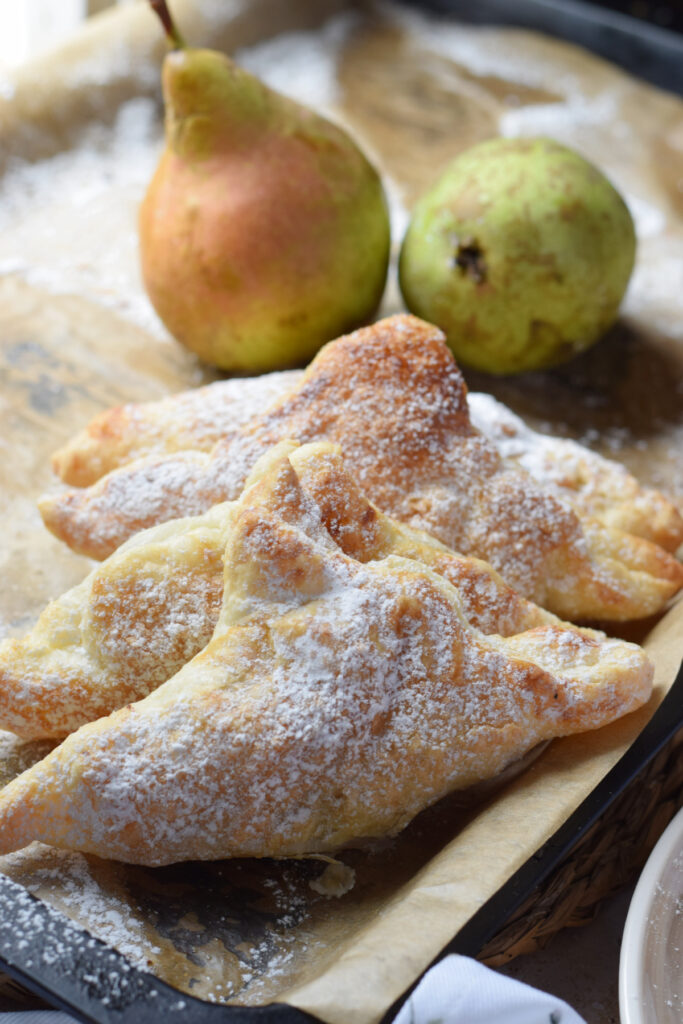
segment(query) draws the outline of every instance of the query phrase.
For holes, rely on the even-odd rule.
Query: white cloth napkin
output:
[[[464,956],[450,955],[443,959],[428,972],[403,1006],[395,1019],[393,1024],[587,1024],[584,1020],[562,1000],[498,973],[474,960]]]
[[[403,1006],[393,1024],[587,1024],[584,1020],[562,1000],[500,974],[467,957],[452,955],[445,958],[429,971]],[[53,1011],[27,1011],[21,1012],[0,1013],[0,1024],[71,1024],[75,1019],[64,1013]]]

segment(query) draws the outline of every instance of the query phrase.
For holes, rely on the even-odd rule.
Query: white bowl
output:
[[[638,881],[628,912],[621,947],[619,977],[619,1000],[621,1024],[680,1024],[683,1020],[683,808],[671,822],[653,850]]]

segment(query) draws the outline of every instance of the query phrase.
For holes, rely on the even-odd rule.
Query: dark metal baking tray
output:
[[[0,968],[38,996],[87,1024],[118,1024],[123,1021],[148,1024],[175,1019],[200,1024],[224,1021],[234,1024],[299,1024],[318,1020],[303,1011],[278,1003],[255,1008],[212,1004],[181,992],[131,965],[119,952],[90,936],[57,911],[35,898],[19,885],[0,874]],[[425,0],[417,5],[470,22],[517,26],[553,35],[582,46],[622,66],[642,78],[671,91],[683,93],[683,41],[677,36],[619,13],[572,0],[516,0],[515,4],[502,0]],[[569,855],[580,840],[683,727],[683,666],[671,689],[651,721],[613,769],[550,840],[485,903],[436,958],[454,952],[474,956]],[[384,1021],[389,1022],[418,980],[387,1011]]]
[[[0,875],[0,962],[6,972],[48,1002],[68,1011],[84,1022],[102,1024],[126,1021],[149,1024],[176,1019],[204,1024],[222,1021],[237,1024],[304,1024],[318,1019],[293,1007],[275,1003],[262,1007],[245,1007],[210,1004],[180,992],[151,975],[131,967],[123,956],[100,941],[95,940],[56,911],[39,901],[10,879]],[[622,758],[551,839],[525,863],[492,898],[488,900],[442,951],[437,960],[451,952],[475,956],[535,889],[545,881],[618,797],[635,782],[647,766],[681,729],[683,722],[683,665],[672,687],[651,720]],[[384,1021],[388,1024],[410,990],[386,1014]]]
[[[436,12],[451,14],[463,22],[519,27],[541,32],[577,44],[622,67],[642,79],[667,90],[683,94],[683,41],[678,34],[613,10],[574,0],[478,0],[474,3],[469,0],[413,0],[411,6],[420,6]]]

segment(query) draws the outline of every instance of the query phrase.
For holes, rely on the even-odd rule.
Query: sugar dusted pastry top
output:
[[[116,407],[102,413],[53,456],[53,468],[65,483],[80,487],[95,483],[102,475],[142,457],[188,451],[210,452],[217,442],[231,435],[300,383],[304,371],[291,370],[257,377],[222,380],[157,401]],[[683,544],[683,516],[678,505],[664,495],[641,485],[620,463],[602,456],[573,441],[535,432],[498,400],[487,394],[469,391],[467,398],[472,425],[494,444],[502,457],[524,469],[539,485],[552,488],[556,497],[584,515],[594,517],[606,525],[651,541],[673,553]]]
[[[324,469],[311,450],[276,451],[251,497],[232,516],[225,549],[226,586],[217,627],[207,647],[147,698],[77,730],[50,754],[0,791],[0,854],[35,840],[137,863],[158,864],[186,859],[240,856],[288,856],[336,849],[364,838],[395,833],[419,811],[449,791],[494,775],[541,740],[601,726],[641,705],[650,696],[652,668],[640,647],[551,621],[510,637],[485,636],[467,621],[458,591],[444,576],[414,559],[394,554],[363,562],[346,552],[369,552],[382,538],[371,515],[360,530],[352,514],[334,521],[331,508],[310,498],[324,490],[339,454],[323,445]]]
[[[274,400],[279,398],[299,380],[302,372],[293,370],[270,373],[253,378],[234,378],[222,380],[157,401],[145,403],[130,403],[107,410],[96,417],[53,456],[53,468],[60,478],[72,486],[83,487],[93,483],[103,475],[141,456],[165,454],[190,449],[209,451],[218,440],[228,436],[261,412]]]
[[[661,608],[683,583],[681,565],[656,545],[615,530],[576,512],[511,462],[504,460],[494,445],[471,425],[464,382],[439,331],[414,317],[398,315],[331,343],[320,352],[297,385],[271,407],[213,448],[212,452],[188,451],[140,460],[107,475],[91,487],[41,501],[41,509],[47,526],[78,551],[103,558],[131,534],[165,518],[198,514],[215,502],[235,498],[259,455],[286,437],[302,441],[329,440],[340,444],[350,469],[369,498],[384,511],[412,527],[424,530],[453,549],[487,559],[516,590],[564,618],[625,619],[649,615]]]
[[[140,698],[167,679],[209,642],[217,620],[223,591],[223,553],[229,508],[219,505],[202,516],[169,523],[136,535],[76,587],[48,605],[31,631],[25,637],[8,639],[0,643],[0,728],[30,739],[65,736],[81,725]]]
[[[217,505],[202,515],[165,523],[137,534],[95,569],[82,583],[49,605],[27,636],[0,643],[0,726],[26,738],[59,737],[148,693],[176,672],[207,645],[218,619],[225,573],[233,574],[230,614],[236,614],[235,589],[243,568],[237,560],[224,568],[224,552],[234,517],[268,502],[284,516],[288,513],[270,487],[271,462],[288,452],[300,487],[315,515],[298,518],[300,531],[325,529],[342,551],[362,563],[398,554],[433,568],[458,589],[467,620],[484,633],[507,635],[557,620],[519,595],[486,563],[450,552],[428,535],[417,533],[379,512],[362,493],[344,465],[339,448],[324,441],[297,449],[295,442],[283,442],[258,460],[238,501]]]

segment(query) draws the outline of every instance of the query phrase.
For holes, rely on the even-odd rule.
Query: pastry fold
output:
[[[452,790],[493,776],[542,740],[602,726],[641,705],[651,693],[652,667],[638,646],[551,621],[508,637],[483,634],[468,621],[459,589],[437,570],[444,551],[427,543],[434,567],[401,553],[382,554],[393,527],[366,505],[366,520],[359,523],[354,511],[357,495],[346,488],[337,502],[338,451],[277,448],[242,502],[231,510],[224,553],[225,590],[216,628],[209,644],[174,676],[142,700],[78,729],[52,752],[0,792],[0,854],[19,849],[34,840],[128,862],[154,865],[183,860],[251,856],[288,856],[335,850],[363,839],[395,834],[418,812]],[[408,533],[408,550],[419,541]]]
[[[42,499],[40,506],[46,526],[77,551],[99,559],[107,556],[131,535],[164,519],[199,514],[215,503],[236,498],[257,458],[273,445],[289,437],[304,442],[327,440],[340,444],[352,472],[371,501],[389,515],[414,528],[424,530],[454,550],[486,560],[520,593],[565,619],[625,619],[643,617],[658,612],[683,583],[683,567],[661,547],[580,514],[499,452],[471,423],[464,382],[439,330],[411,316],[396,316],[332,342],[321,351],[300,380],[286,395],[207,452],[194,450],[141,459],[104,476],[90,487]]]
[[[294,442],[283,442],[259,459],[238,502],[215,505],[204,515],[171,521],[137,534],[91,572],[84,581],[47,607],[26,637],[0,643],[0,727],[29,739],[65,736],[82,725],[144,696],[164,682],[207,645],[217,623],[226,572],[233,573],[228,609],[236,616],[238,580],[243,565],[234,558],[224,571],[224,553],[235,516],[268,503],[282,518],[298,516],[300,530],[333,542],[346,554],[363,563],[393,555],[410,558],[435,570],[459,589],[464,615],[481,632],[508,635],[558,620],[513,591],[487,563],[451,552],[428,535],[414,531],[378,511],[365,497],[344,465],[339,447],[323,441],[298,448]],[[280,499],[271,469],[287,454],[298,482],[298,491],[290,490]],[[300,502],[291,504],[295,492]]]

